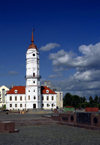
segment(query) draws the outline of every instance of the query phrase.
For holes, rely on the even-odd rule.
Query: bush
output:
[[[6,110],[6,105],[3,105],[2,108],[2,110]]]

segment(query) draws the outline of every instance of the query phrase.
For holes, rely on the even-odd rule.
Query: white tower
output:
[[[30,109],[41,108],[41,99],[40,84],[39,66],[39,53],[37,48],[35,44],[34,45],[33,30],[32,33],[32,37],[31,44],[30,44],[28,49],[26,53],[26,109]]]

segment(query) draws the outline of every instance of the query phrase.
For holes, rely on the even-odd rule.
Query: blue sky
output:
[[[58,87],[65,92],[70,92],[74,94],[85,95],[87,96],[92,95],[100,95],[100,76],[99,78],[100,70],[100,65],[99,67],[100,60],[99,56],[100,48],[100,4],[99,0],[52,0],[27,0],[16,0],[14,1],[10,0],[0,1],[0,51],[1,49],[0,58],[0,85],[9,85],[7,86],[16,85],[25,85],[25,54],[28,47],[30,43],[32,27],[36,28],[34,34],[35,43],[39,49],[40,53],[40,73],[42,77],[42,80],[49,80]]]

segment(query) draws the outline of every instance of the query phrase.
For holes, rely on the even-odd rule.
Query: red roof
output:
[[[41,86],[41,94],[57,94],[55,92],[46,86]]]
[[[14,86],[14,87],[10,89],[7,93],[8,94],[25,94],[25,86]],[[55,92],[46,86],[41,86],[41,94],[57,94]]]
[[[10,89],[7,93],[8,94],[25,94],[25,86],[14,86],[14,87]]]

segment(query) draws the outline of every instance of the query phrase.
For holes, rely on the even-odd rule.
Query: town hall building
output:
[[[6,108],[9,110],[20,110],[27,109],[25,110],[32,109],[38,109],[42,108],[45,109],[49,109],[62,108],[63,106],[63,93],[61,92],[56,92],[49,88],[50,87],[45,86],[41,86],[40,83],[40,77],[39,60],[39,52],[37,47],[34,43],[33,32],[32,33],[32,38],[31,43],[28,48],[26,54],[26,86],[15,86],[10,89],[7,93],[6,98]]]

